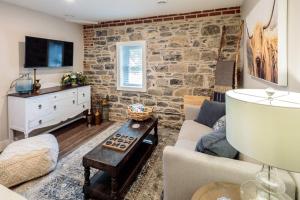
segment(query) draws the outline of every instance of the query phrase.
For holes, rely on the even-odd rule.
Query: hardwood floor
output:
[[[86,141],[104,130],[113,124],[113,122],[104,122],[100,125],[93,125],[93,126],[89,128],[86,124],[86,120],[82,119],[84,120],[79,120],[66,126],[52,132],[50,133],[54,135],[55,135],[58,141],[59,145],[60,152],[59,153],[59,159],[63,158],[64,157],[73,151]]]

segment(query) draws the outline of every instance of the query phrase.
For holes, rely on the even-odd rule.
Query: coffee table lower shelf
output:
[[[135,154],[129,159],[127,163],[122,169],[117,179],[118,186],[117,188],[117,192],[116,196],[120,199],[124,198],[125,195],[128,190],[140,171],[145,163],[148,159],[155,148],[157,142],[156,138],[152,135],[148,135],[135,152]],[[109,200],[114,198],[111,196],[112,190],[111,181],[112,183],[111,177],[108,173],[103,171],[99,171],[98,173],[93,176],[90,180],[90,186],[84,186],[84,193],[89,195],[87,197],[98,199],[105,199]]]

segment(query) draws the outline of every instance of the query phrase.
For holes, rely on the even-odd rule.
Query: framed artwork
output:
[[[287,86],[287,15],[287,0],[260,0],[245,19],[247,39],[246,43],[248,67],[250,75],[276,84],[282,86]]]

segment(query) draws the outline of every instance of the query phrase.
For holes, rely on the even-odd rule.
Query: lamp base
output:
[[[272,167],[264,165],[261,171],[257,174],[256,179],[255,181],[249,181],[241,185],[241,189],[240,191],[242,200],[293,200],[286,194],[285,193],[285,186],[283,182],[279,177],[276,169],[273,169]]]

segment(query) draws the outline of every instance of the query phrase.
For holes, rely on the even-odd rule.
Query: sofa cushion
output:
[[[204,153],[215,156],[225,157],[228,158],[232,158],[232,159],[236,157],[238,153],[238,151],[233,148],[228,142],[226,138],[226,134],[225,131],[215,131],[211,133],[202,137],[198,142],[196,147],[196,151]]]
[[[193,120],[185,120],[182,126],[176,143],[175,146],[194,151],[198,140],[203,136],[211,132],[212,130],[211,128],[204,125],[196,122]]]
[[[219,118],[225,115],[225,104],[223,103],[212,101],[205,100],[202,106],[198,116],[197,119],[194,120],[199,123],[200,123],[212,128],[213,126]]]
[[[217,121],[213,126],[213,130],[216,131],[226,131],[226,115],[223,116],[217,120]]]

